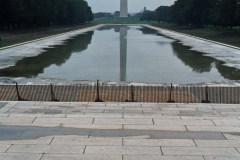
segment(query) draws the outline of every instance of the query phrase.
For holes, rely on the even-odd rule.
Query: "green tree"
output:
[[[20,28],[46,27],[52,25],[80,24],[84,23],[87,21],[92,21],[93,17],[92,11],[88,4],[85,0],[0,0],[0,29],[2,30],[7,28],[10,30]]]
[[[91,7],[88,6],[86,12],[86,21],[89,22],[93,20],[94,18]]]
[[[199,26],[203,24],[208,24],[210,23],[210,19],[209,15],[211,12],[212,8],[214,8],[215,2],[215,0],[179,0],[177,1],[176,1],[172,8],[172,17],[175,22],[179,24],[184,24],[184,25],[188,24],[195,25]]]
[[[214,9],[212,18],[212,22],[214,25],[227,26],[234,26],[235,22],[236,9],[237,5],[237,0],[216,0],[216,4]]]
[[[155,11],[157,12],[157,20],[160,24],[160,22],[165,23],[166,21],[169,22],[171,18],[171,7],[167,6],[162,6],[158,7]]]
[[[237,0],[236,5],[235,19],[235,21],[236,25],[240,26],[240,0]]]
[[[171,19],[176,23],[180,25],[187,24],[187,20],[186,19],[187,17],[188,7],[186,7],[186,4],[189,3],[190,0],[177,0],[172,7],[171,15]]]
[[[140,19],[142,21],[148,21],[148,23],[151,21],[156,21],[157,19],[157,13],[154,11],[145,11],[142,15]]]

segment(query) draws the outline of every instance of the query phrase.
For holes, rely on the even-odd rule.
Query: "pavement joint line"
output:
[[[66,108],[68,109],[64,112],[67,113],[70,109],[71,108]]]
[[[179,108],[178,104],[176,104],[176,107]]]
[[[154,120],[152,117],[152,121],[153,125],[155,125]]]
[[[5,112],[7,113],[8,112],[15,107],[15,105],[13,106],[9,109]]]
[[[39,160],[43,160],[42,159],[45,154],[46,153],[42,153],[42,155]]]
[[[193,139],[192,139],[196,147],[198,147],[198,146],[195,140]]]
[[[234,148],[240,155],[240,151],[235,147]]]
[[[217,126],[216,123],[213,123],[215,122],[211,119],[210,119],[215,126]]]
[[[4,153],[7,153],[9,149],[14,145],[12,143],[6,150]]]
[[[37,118],[36,116],[32,122],[33,124]]]
[[[83,154],[85,154],[87,145],[85,145],[83,152]]]
[[[49,144],[50,146],[53,141],[55,137],[53,137]]]
[[[211,108],[214,109],[214,105],[212,104],[210,104]]]
[[[162,155],[164,155],[162,149],[161,145],[159,148],[160,148],[160,151]]]
[[[221,132],[221,133],[225,139],[226,140],[228,140],[226,136],[225,137],[224,133]]]
[[[88,133],[87,138],[91,138],[90,137],[92,131],[90,129],[89,135]]]

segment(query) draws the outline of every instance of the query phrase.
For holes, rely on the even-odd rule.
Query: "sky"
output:
[[[173,4],[175,0],[128,0],[128,8],[130,13],[137,12],[138,12],[145,7],[147,7],[148,10],[154,10],[158,7],[162,5],[166,5],[168,6]],[[92,8],[92,9],[94,13],[99,12],[113,12],[119,10],[120,10],[120,0],[86,0]]]

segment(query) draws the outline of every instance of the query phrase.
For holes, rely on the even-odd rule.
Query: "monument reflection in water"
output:
[[[120,28],[120,81],[126,81],[126,73],[127,57],[127,32],[128,28],[125,26],[124,26]]]

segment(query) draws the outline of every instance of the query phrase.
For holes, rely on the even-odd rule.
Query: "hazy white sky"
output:
[[[171,5],[173,4],[175,0],[128,0],[129,10],[129,12],[138,12],[146,6],[148,10],[153,10],[157,8],[158,6],[163,5]],[[93,12],[113,12],[117,10],[119,10],[120,6],[120,0],[86,0],[92,8]]]

